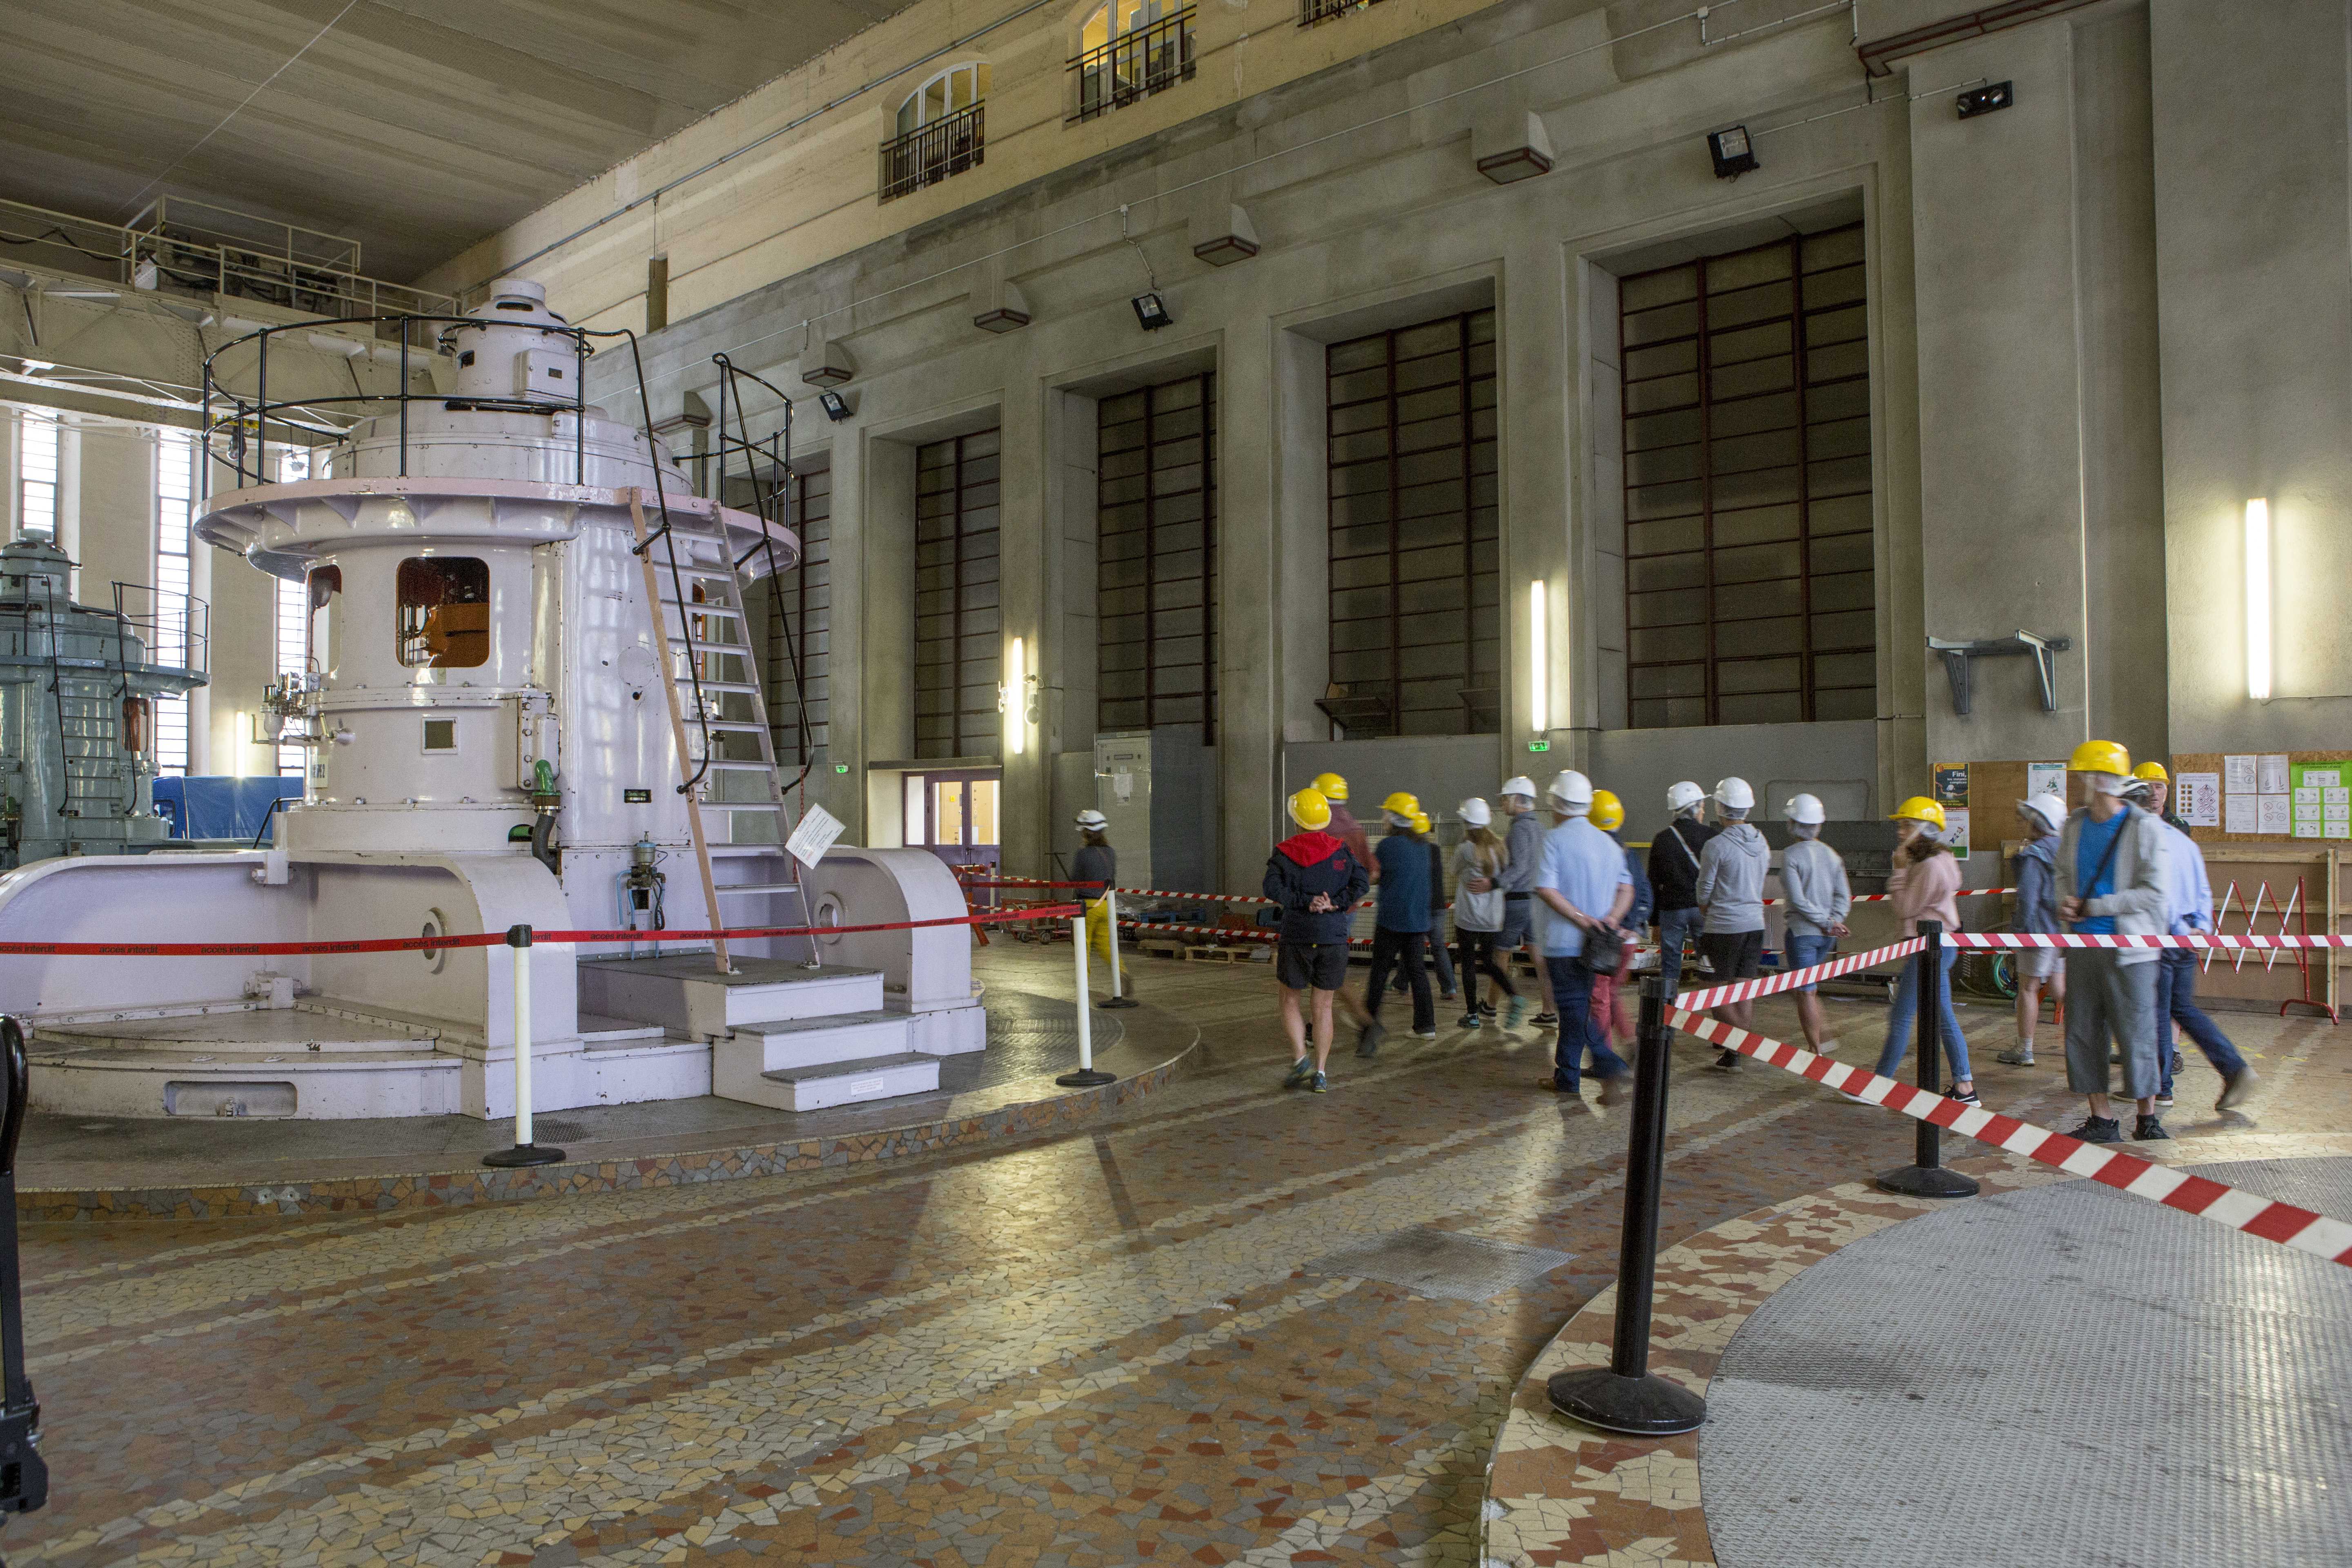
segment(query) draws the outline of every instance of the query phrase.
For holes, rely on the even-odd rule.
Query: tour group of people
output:
[[[1709,985],[1755,977],[1761,970],[1769,847],[1755,823],[1756,792],[1743,778],[1675,783],[1666,794],[1670,819],[1643,853],[1623,844],[1624,804],[1576,770],[1562,771],[1541,794],[1527,775],[1507,779],[1493,801],[1473,796],[1454,808],[1465,833],[1448,858],[1420,801],[1400,791],[1382,801],[1378,845],[1349,810],[1347,780],[1328,772],[1287,800],[1294,833],[1268,858],[1262,892],[1280,913],[1276,971],[1291,1061],[1284,1084],[1323,1092],[1339,1012],[1356,1024],[1358,1057],[1372,1058],[1386,1034],[1380,1014],[1391,983],[1411,994],[1412,1034],[1435,1038],[1439,1002],[1461,1005],[1456,1028],[1557,1029],[1554,1060],[1540,1087],[1575,1096],[1590,1069],[1607,1105],[1629,1093],[1632,1070],[1613,1045],[1632,1038],[1631,1013],[1619,985],[1634,932],[1654,933],[1665,994],[1674,995],[1692,948],[1704,960]],[[2160,763],[2133,763],[2120,744],[2087,742],[2069,763],[2084,793],[2078,809],[2047,795],[2017,803],[2022,839],[2013,928],[2021,931],[2137,934],[2212,931],[2212,900],[2200,849],[2165,808],[2170,782]],[[1997,1060],[2031,1067],[2042,1003],[2065,999],[2065,1068],[2089,1111],[2072,1136],[2100,1143],[2122,1138],[2115,1078],[2137,1110],[2132,1137],[2160,1140],[2179,1064],[2176,1027],[2206,1055],[2225,1084],[2216,1109],[2231,1110],[2251,1094],[2257,1074],[2194,1000],[2194,950],[2028,949],[2017,952],[2016,1044]],[[1789,970],[1824,963],[1845,936],[1853,897],[1843,858],[1820,835],[1828,812],[1817,796],[1799,793],[1782,805],[1790,837],[1780,864]],[[1957,933],[1961,878],[1941,805],[1921,795],[1891,813],[1898,837],[1885,889],[1900,936],[1932,921]],[[1893,1076],[1923,1015],[1948,1055],[1953,1100],[1982,1104],[1949,990],[1958,948],[1943,943],[1933,973],[1925,953],[1907,961],[1898,979],[1875,1070]],[[1347,989],[1351,912],[1370,896],[1376,908],[1370,976],[1360,1000]],[[1808,1048],[1834,1053],[1814,985],[1792,996]],[[1524,948],[1535,957],[1539,1011],[1513,978],[1508,960]],[[1752,1001],[1717,1006],[1721,1022],[1751,1028]],[[1453,952],[1442,937],[1448,868],[1454,881]],[[1725,1048],[1710,1067],[1739,1072],[1741,1054]]]

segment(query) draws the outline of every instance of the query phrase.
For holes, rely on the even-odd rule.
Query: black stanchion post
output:
[[[37,1449],[40,1439],[40,1409],[26,1369],[15,1180],[16,1159],[28,1098],[29,1065],[21,1028],[14,1017],[0,1022],[0,1072],[5,1072],[7,1097],[4,1122],[0,1122],[0,1512],[28,1512],[45,1506],[48,1474]]]
[[[1660,976],[1643,981],[1617,1291],[1611,1366],[1559,1373],[1548,1381],[1549,1398],[1557,1410],[1601,1430],[1645,1436],[1671,1435],[1694,1429],[1705,1421],[1704,1397],[1647,1371],[1671,1057],[1670,1033],[1663,1024],[1664,1002]]]
[[[1916,961],[1922,966],[1916,993],[1916,1088],[1931,1095],[1941,1095],[1943,973],[1941,968],[1942,926],[1938,921],[1920,921],[1918,930],[1927,943]],[[1916,1122],[1915,1163],[1881,1174],[1874,1184],[1888,1191],[1909,1196],[1944,1198],[1976,1196],[1980,1190],[1979,1182],[1940,1165],[1940,1126],[1924,1120]]]

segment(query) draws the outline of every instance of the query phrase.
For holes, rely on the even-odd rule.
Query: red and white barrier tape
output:
[[[1946,944],[1964,948],[2051,949],[2097,949],[2131,948],[2242,950],[2352,948],[2352,935],[2297,935],[2266,936],[2196,933],[2175,935],[2081,935],[2066,933],[1955,932],[1943,937]]]
[[[1677,1005],[1667,1009],[1668,1024],[1696,1037],[1920,1120],[2142,1197],[2285,1246],[2352,1267],[2352,1225],[2100,1145],[2087,1143],[2011,1117],[1990,1112],[1770,1038],[1716,1022]]]
[[[1924,939],[1915,938],[1886,947],[1776,975],[1730,982],[1678,995],[1674,1004],[1687,1009],[1699,1010],[1793,989],[1914,954],[1924,948]]]
[[[413,951],[433,953],[450,949],[482,948],[507,945],[505,931],[409,938],[243,943],[0,942],[0,955],[118,956],[241,956],[322,955]],[[699,930],[576,931],[532,928],[532,944],[656,942],[836,935],[1080,916],[1083,909],[1074,903],[1030,907],[1017,912],[1002,911],[912,921],[871,924]]]

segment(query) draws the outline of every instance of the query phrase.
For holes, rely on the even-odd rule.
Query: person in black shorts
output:
[[[1333,1005],[1347,975],[1349,912],[1370,888],[1370,871],[1328,830],[1332,816],[1328,798],[1310,787],[1289,797],[1288,814],[1302,831],[1279,844],[1268,860],[1262,891],[1281,911],[1276,964],[1282,1018],[1293,1058],[1283,1087],[1307,1086],[1319,1094],[1328,1089],[1326,1068],[1333,1036]],[[1311,992],[1313,1058],[1307,1056],[1307,1028],[1301,998]]]

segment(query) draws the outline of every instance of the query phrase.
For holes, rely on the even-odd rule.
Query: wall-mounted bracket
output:
[[[1971,710],[1969,659],[1976,658],[2030,654],[2034,658],[2039,677],[2042,710],[2046,712],[2057,710],[2053,655],[2071,649],[2070,637],[2043,638],[2020,629],[2010,637],[1955,641],[1928,637],[1928,648],[1941,657],[1949,680],[1956,714],[1966,717]]]

